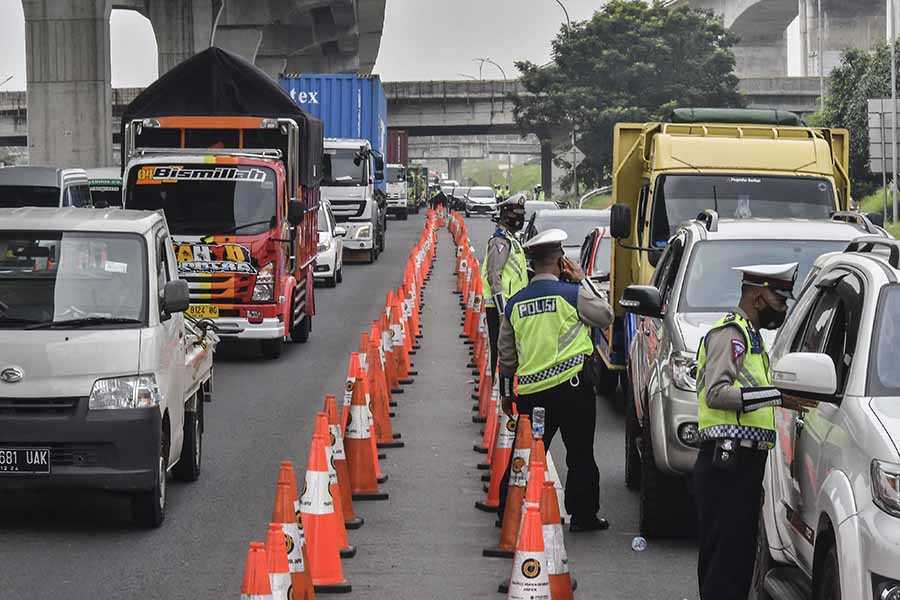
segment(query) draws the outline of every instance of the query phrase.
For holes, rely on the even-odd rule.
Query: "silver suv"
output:
[[[624,291],[622,304],[638,315],[630,349],[626,394],[625,466],[627,487],[640,489],[640,529],[646,537],[678,537],[691,534],[695,527],[695,514],[688,481],[696,458],[698,440],[696,385],[696,351],[711,325],[736,306],[740,296],[740,276],[732,267],[744,265],[799,262],[798,282],[803,280],[819,255],[844,249],[851,240],[863,235],[888,236],[884,231],[857,213],[839,213],[830,221],[752,219],[720,220],[714,211],[708,211],[678,228],[658,262],[650,286],[631,286]],[[770,345],[775,332],[770,332],[766,342]]]

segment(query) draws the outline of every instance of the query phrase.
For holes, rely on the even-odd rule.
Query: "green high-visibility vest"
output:
[[[502,287],[499,291],[506,301],[525,287],[528,283],[527,266],[524,251],[521,245],[515,237],[498,228],[492,237],[503,237],[510,243],[509,255],[501,273],[501,281]],[[485,251],[485,259],[481,261],[482,293],[486,307],[492,307],[496,306],[493,297],[497,290],[492,291],[487,276],[488,253],[490,252],[490,240]]]
[[[526,395],[535,393],[554,387],[575,377],[583,368],[585,360],[594,351],[589,328],[579,319],[577,308],[578,285],[550,280],[534,281],[508,301],[505,314],[515,333],[518,361],[517,378],[519,395]]]
[[[708,406],[706,398],[707,393],[704,375],[707,361],[706,346],[706,337],[701,342],[698,353],[697,380],[698,414],[700,435],[703,440],[723,438],[745,439],[768,442],[770,447],[774,444],[776,432],[774,416],[774,407],[766,407],[745,413],[735,411],[715,409]],[[740,330],[744,338],[745,348],[742,365],[737,380],[732,383],[734,388],[755,387],[772,387],[772,378],[768,355],[763,345],[763,341],[758,333],[752,334],[750,325],[740,314],[730,313],[721,319],[711,328],[710,333],[729,326],[735,326]],[[758,341],[753,343],[754,336]]]

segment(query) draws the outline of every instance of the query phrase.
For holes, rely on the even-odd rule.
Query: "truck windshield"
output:
[[[732,268],[743,265],[799,263],[796,282],[803,282],[816,259],[822,254],[843,250],[848,245],[846,240],[823,241],[819,240],[735,240],[698,242],[695,246],[686,271],[678,312],[726,312],[736,307],[740,299],[741,283],[741,274]]]
[[[355,164],[358,151],[353,149],[325,149],[325,156],[324,176],[321,186],[362,186],[365,175],[365,161]]]
[[[266,167],[225,165],[146,165],[132,169],[129,175],[125,208],[141,210],[164,210],[172,235],[204,235],[219,234],[256,235],[272,229],[276,223],[276,177],[274,171]]]
[[[398,167],[392,167],[388,166],[385,171],[387,183],[402,183],[406,181],[406,172],[404,168]]]
[[[825,179],[798,177],[779,177],[732,175],[715,176],[709,175],[663,175],[657,180],[651,227],[651,238],[656,246],[664,245],[681,223],[694,218],[705,209],[715,209],[723,219],[768,218],[828,219],[835,208],[835,195],[831,183]]]
[[[879,306],[876,312],[877,318],[874,341],[871,348],[870,361],[870,368],[868,380],[868,396],[900,396],[900,371],[896,367],[897,356],[900,351],[900,322],[896,319],[900,310],[900,286],[893,285],[884,288],[879,301]]]
[[[60,204],[60,189],[56,187],[30,186],[0,186],[0,208],[37,207],[58,207]]]
[[[18,328],[89,323],[93,326],[124,326],[146,322],[147,307],[146,247],[142,237],[135,234],[68,232],[49,231],[37,232],[0,230],[0,328]]]

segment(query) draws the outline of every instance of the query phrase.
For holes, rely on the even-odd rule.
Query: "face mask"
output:
[[[775,309],[764,299],[765,307],[759,310],[758,311],[760,326],[763,329],[775,330],[781,327],[785,321],[787,311]]]
[[[524,214],[514,212],[504,215],[504,222],[510,231],[515,232],[521,230],[524,226],[525,219],[524,218]]]

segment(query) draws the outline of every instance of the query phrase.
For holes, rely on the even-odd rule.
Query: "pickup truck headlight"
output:
[[[274,293],[274,268],[273,263],[268,263],[258,272],[255,285],[252,296],[252,302],[267,302],[272,300]]]
[[[880,509],[893,516],[900,518],[900,465],[873,459],[871,465],[871,481],[873,501]]]
[[[697,365],[694,354],[683,352],[672,353],[670,360],[671,375],[674,385],[679,389],[690,392],[696,392],[696,387]]]
[[[317,253],[322,253],[328,250],[329,245],[326,243],[321,242],[317,244]]]
[[[354,235],[354,239],[369,239],[371,236],[371,225],[366,225],[357,229]]]
[[[89,399],[89,410],[113,409],[146,408],[160,405],[161,395],[154,375],[149,375],[138,375],[97,380],[93,385]]]

